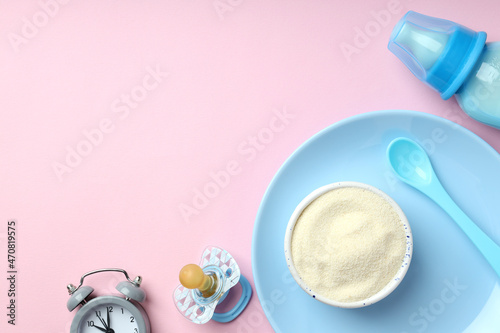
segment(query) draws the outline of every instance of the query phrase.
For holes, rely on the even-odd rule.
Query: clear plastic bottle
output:
[[[446,100],[455,94],[457,100],[461,108],[471,117],[486,124],[500,129],[500,42],[486,43],[486,32],[476,32],[454,22],[424,15],[410,11],[396,25],[391,35],[388,47],[410,70],[418,78],[440,93],[442,98]]]

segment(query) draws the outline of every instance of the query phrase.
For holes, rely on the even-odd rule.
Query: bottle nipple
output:
[[[437,61],[445,48],[449,38],[449,34],[445,32],[434,31],[411,23],[405,23],[402,27],[399,33],[393,41],[404,47],[425,70],[429,70]]]
[[[179,274],[179,278],[180,282],[185,288],[192,289],[197,289],[201,292],[203,297],[207,298],[213,295],[217,288],[217,280],[216,276],[212,275],[206,275],[203,271],[201,267],[195,264],[188,264],[182,268]]]

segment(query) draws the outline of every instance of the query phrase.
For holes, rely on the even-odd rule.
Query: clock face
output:
[[[80,323],[78,333],[96,333],[100,332],[113,333],[139,333],[137,319],[127,308],[111,303],[96,306],[83,317]]]
[[[113,296],[102,296],[91,300],[84,305],[78,310],[71,328],[71,333],[98,333],[102,332],[107,333],[150,333],[147,316],[140,305],[131,302],[122,298]]]

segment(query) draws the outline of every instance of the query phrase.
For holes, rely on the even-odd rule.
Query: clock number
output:
[[[113,312],[113,307],[112,306],[108,306],[107,309],[110,313]]]
[[[100,317],[101,315],[101,311],[99,310],[97,311],[95,311],[97,317]]]
[[[124,310],[125,309],[121,308],[121,313],[124,314]]]
[[[94,321],[87,321],[88,327],[94,327]]]
[[[134,328],[134,333],[138,333],[138,329],[136,328]]]
[[[135,322],[135,319],[132,315],[130,318],[130,322],[133,322],[131,323]]]

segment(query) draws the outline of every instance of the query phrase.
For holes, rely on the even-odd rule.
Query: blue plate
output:
[[[462,209],[491,237],[500,245],[500,156],[494,149],[473,133],[448,120],[420,112],[392,110],[366,113],[343,120],[318,133],[301,146],[283,165],[270,184],[260,206],[254,229],[252,248],[253,273],[258,297],[269,321],[277,332],[395,332],[399,333],[446,332],[500,332],[500,279],[477,250],[446,213],[424,195],[396,179],[389,169],[385,153],[387,145],[397,136],[406,136],[420,143],[427,151],[444,186]],[[408,217],[414,235],[414,254],[408,273],[398,288],[384,300],[365,308],[355,309],[344,309],[332,307],[313,299],[296,284],[288,270],[283,251],[285,230],[290,216],[298,203],[315,188],[337,181],[356,181],[370,184],[384,191],[398,203]]]

